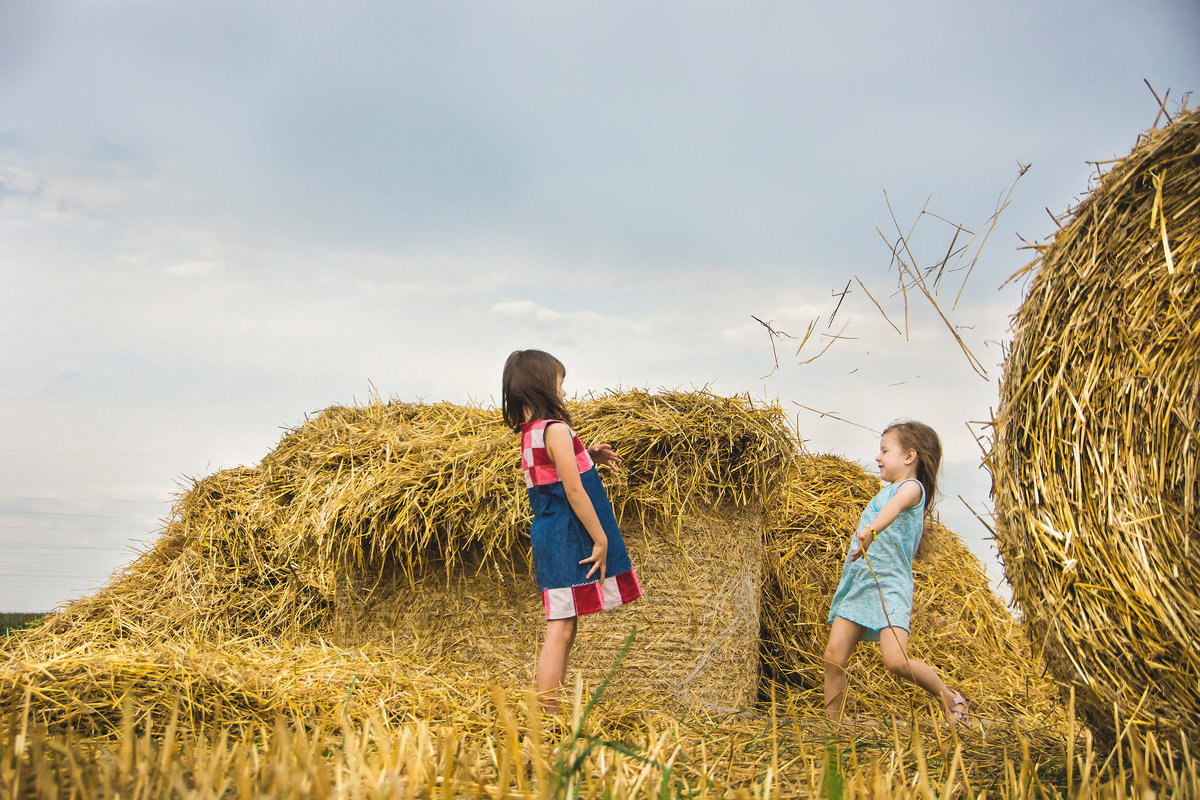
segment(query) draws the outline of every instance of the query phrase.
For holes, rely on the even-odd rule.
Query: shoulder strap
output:
[[[895,484],[897,492],[900,486],[908,482],[915,482],[918,484],[920,491],[920,499],[919,504],[923,509],[925,502],[925,491],[923,483],[918,479],[914,477],[906,478],[896,484]]]

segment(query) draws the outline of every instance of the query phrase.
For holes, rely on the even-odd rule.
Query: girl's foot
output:
[[[960,725],[964,725],[968,724],[970,720],[969,711],[969,703],[961,693],[956,691],[951,699],[946,706],[946,710],[949,720],[949,724]]]

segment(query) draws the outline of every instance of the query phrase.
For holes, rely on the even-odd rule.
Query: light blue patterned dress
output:
[[[863,641],[879,642],[881,630],[889,625],[909,630],[913,595],[912,561],[921,538],[924,525],[924,488],[921,486],[921,501],[905,510],[877,537],[864,558],[851,562],[848,555],[857,547],[857,533],[873,521],[902,484],[911,480],[921,485],[914,477],[886,486],[869,502],[862,515],[857,529],[852,532],[840,583],[835,593],[827,622],[832,623],[835,616],[849,620],[865,627]]]

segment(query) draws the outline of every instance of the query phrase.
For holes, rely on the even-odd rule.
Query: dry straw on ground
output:
[[[493,410],[378,401],[362,407],[329,409],[289,434],[257,467],[223,471],[194,482],[153,547],[95,595],[76,602],[1,646],[0,705],[27,708],[29,723],[104,735],[135,718],[135,727],[169,720],[198,736],[214,727],[252,736],[284,719],[327,727],[374,716],[381,725],[451,728],[474,748],[507,738],[497,696],[520,698],[529,684],[541,627],[528,561],[528,508],[517,462],[517,441]],[[614,442],[625,462],[604,478],[648,591],[643,601],[582,622],[574,675],[590,690],[600,682],[629,629],[639,633],[592,722],[598,735],[686,752],[699,773],[722,772],[721,785],[760,786],[781,745],[766,739],[771,718],[784,718],[795,736],[821,741],[820,662],[828,605],[850,532],[878,481],[845,459],[805,454],[779,408],[701,392],[624,392],[579,401],[571,409],[584,440]],[[977,715],[970,771],[1000,771],[1020,737],[1039,754],[1059,748],[1055,716],[1012,618],[992,595],[980,567],[956,536],[938,529],[932,560],[919,568],[913,651],[935,663],[972,698]],[[870,646],[852,663],[852,712],[887,750],[897,724],[930,732],[940,720],[916,689],[887,676]]]
[[[993,475],[1000,548],[1015,599],[1052,675],[1064,685],[1075,686],[1078,707],[1089,724],[1115,739],[1114,721],[1175,736],[1186,734],[1195,753],[1200,747],[1200,442],[1200,111],[1183,111],[1165,127],[1146,132],[1130,155],[1110,169],[1023,273],[1035,271],[1025,300],[1014,319],[1014,340],[1006,362],[989,466]]]
[[[702,726],[661,718],[642,718],[617,742],[582,713],[565,737],[538,715],[536,699],[514,703],[498,691],[489,709],[495,725],[481,734],[452,723],[397,722],[375,711],[311,725],[285,718],[243,731],[218,728],[187,732],[176,716],[144,721],[123,713],[115,738],[97,742],[30,723],[22,708],[7,709],[0,718],[0,796],[7,798],[83,797],[146,800],[234,797],[309,798],[508,797],[535,798],[595,797],[624,798],[964,797],[1015,798],[1070,796],[1091,797],[1196,797],[1200,792],[1198,764],[1151,736],[1134,747],[1128,760],[1107,759],[1085,742],[1073,749],[1071,737],[1057,743],[1058,764],[1047,764],[1028,739],[1020,738],[1000,770],[980,770],[977,755],[980,742],[928,728],[890,727],[886,736],[814,741],[800,720],[785,714],[708,721]]]

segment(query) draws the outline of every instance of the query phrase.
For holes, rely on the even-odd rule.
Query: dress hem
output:
[[[546,620],[566,619],[616,608],[634,601],[642,596],[643,590],[634,571],[630,570],[614,576],[608,576],[604,580],[570,587],[543,589],[542,597]]]
[[[890,627],[899,628],[911,633],[910,623],[905,625],[896,623],[886,624],[880,627],[875,627],[839,613],[832,613],[826,623],[832,625],[834,619],[839,617],[860,626],[864,628],[864,633],[862,641],[873,642],[879,642],[881,631]]]

